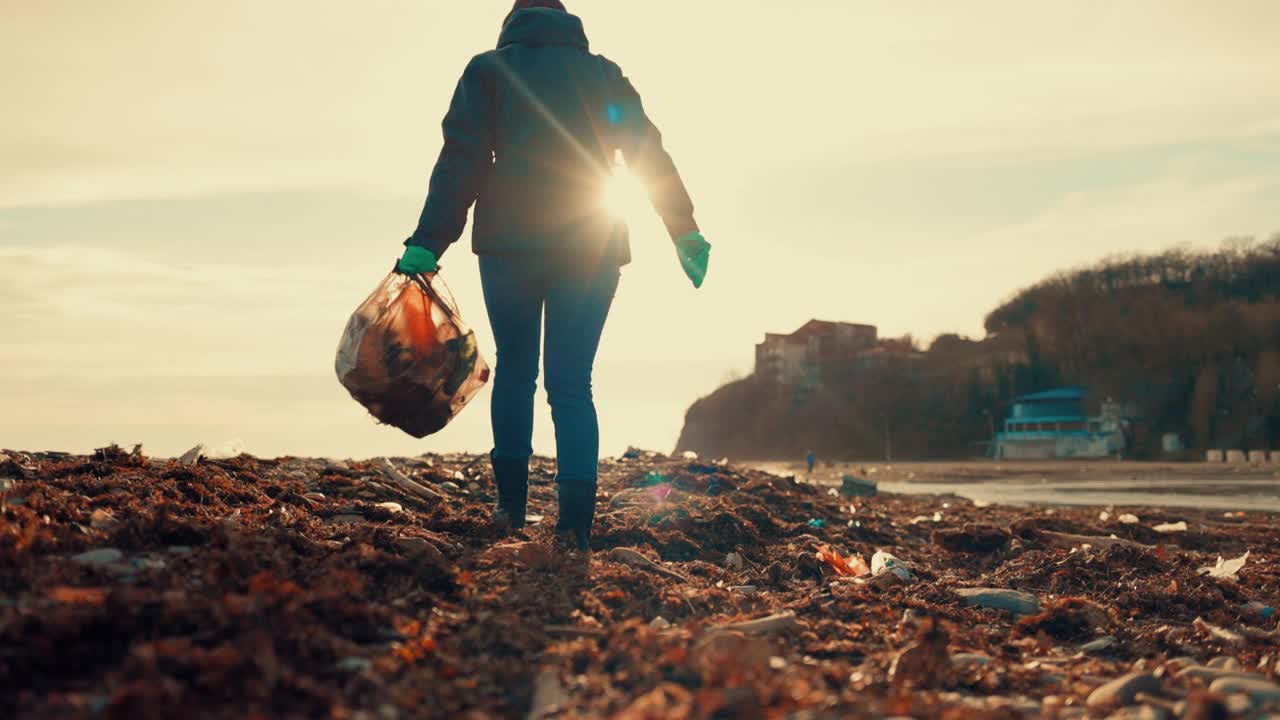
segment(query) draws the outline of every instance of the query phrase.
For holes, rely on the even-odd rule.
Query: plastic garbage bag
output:
[[[475,335],[462,320],[445,283],[436,275],[406,275],[394,272],[387,276],[350,318],[338,348],[335,365],[339,381],[376,419],[421,439],[443,429],[464,408],[489,379],[490,369],[479,351]]]

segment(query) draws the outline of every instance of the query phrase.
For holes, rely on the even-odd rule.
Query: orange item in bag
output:
[[[436,275],[405,275],[392,272],[352,315],[339,346],[335,364],[339,381],[375,418],[420,439],[443,429],[464,408],[490,378],[490,368],[480,354],[475,335],[463,322],[444,282]]]

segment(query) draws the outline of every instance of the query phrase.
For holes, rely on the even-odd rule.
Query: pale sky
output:
[[[657,217],[637,213],[631,225],[637,261],[626,270],[596,370],[606,454],[633,444],[670,450],[687,406],[733,373],[749,372],[755,343],[768,331],[790,331],[811,317],[878,324],[884,334],[981,333],[982,318],[1003,298],[1048,274],[1112,254],[1218,244],[1223,238],[1280,231],[1280,5],[1270,0],[1082,2],[764,2],[565,0],[583,18],[594,48],[622,65],[640,90],[691,190],[713,251],[710,278],[701,292],[687,286]],[[494,44],[508,0],[407,0],[180,3],[169,0],[0,0],[0,318],[0,447],[84,450],[110,442],[141,442],[158,455],[238,439],[253,453],[352,456],[489,448],[487,393],[443,434],[420,442],[375,425],[333,378],[333,354],[347,315],[389,269],[414,223],[440,142],[439,123],[466,60]],[[468,235],[445,258],[445,276],[493,356]],[[549,414],[540,410],[536,449],[552,453]]]

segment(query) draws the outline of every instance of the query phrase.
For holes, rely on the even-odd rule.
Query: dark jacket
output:
[[[670,157],[663,148],[660,134],[646,116],[638,94],[617,65],[591,52],[579,17],[548,8],[517,11],[503,28],[497,49],[474,57],[462,75],[443,125],[445,143],[430,180],[429,192],[417,229],[405,244],[420,245],[440,255],[460,237],[474,202],[473,249],[477,254],[530,255],[562,254],[570,257],[626,264],[631,259],[626,226],[603,207],[603,189],[617,149],[622,150],[629,166],[649,189],[653,203],[674,239],[698,228],[693,218],[693,205]]]

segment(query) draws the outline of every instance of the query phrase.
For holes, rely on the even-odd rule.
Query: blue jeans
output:
[[[584,270],[538,257],[481,255],[480,267],[484,298],[497,349],[491,411],[495,458],[525,460],[533,454],[532,443],[534,401],[541,345],[545,358],[545,384],[555,427],[559,484],[595,483],[599,452],[599,428],[592,390],[592,371],[600,339],[619,281],[619,268],[611,263],[600,269]]]

